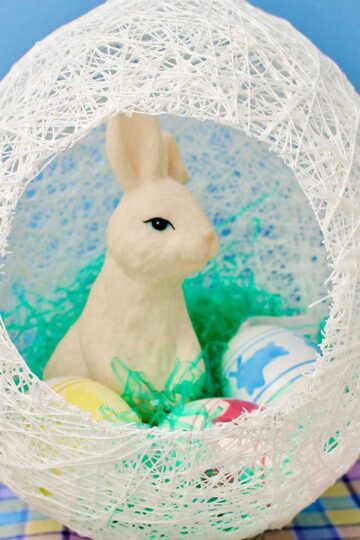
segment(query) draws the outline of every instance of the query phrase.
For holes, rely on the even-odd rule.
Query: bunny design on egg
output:
[[[110,120],[107,128],[106,147],[109,164],[125,193],[110,220],[107,231],[107,248],[103,267],[92,288],[83,312],[56,348],[45,370],[45,377],[72,375],[91,378],[117,391],[123,391],[110,366],[113,357],[121,359],[130,369],[143,372],[157,389],[162,389],[176,361],[184,362],[184,367],[201,355],[201,349],[189,318],[182,289],[183,280],[201,270],[216,253],[220,244],[209,220],[191,193],[184,185],[188,177],[173,136],[169,133],[161,133],[157,117],[134,113],[132,117],[117,115]],[[200,368],[205,369],[200,359]]]

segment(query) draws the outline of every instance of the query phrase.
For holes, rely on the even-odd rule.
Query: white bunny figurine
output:
[[[107,229],[107,249],[103,267],[93,286],[82,314],[57,346],[45,370],[45,378],[64,375],[89,377],[119,392],[123,391],[114,376],[110,364],[112,358],[117,357],[127,364],[129,368],[143,372],[157,389],[162,389],[177,360],[188,363],[200,355],[200,347],[187,312],[182,287],[183,279],[200,271],[218,249],[218,239],[207,217],[185,185],[188,175],[179,153],[174,137],[169,133],[161,133],[157,117],[140,114],[130,116],[118,115],[109,121],[106,140],[107,156],[113,171],[124,191],[122,199],[111,218]]]

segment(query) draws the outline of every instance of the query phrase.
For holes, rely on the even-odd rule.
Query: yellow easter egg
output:
[[[53,390],[62,395],[65,400],[81,409],[90,413],[95,421],[106,420],[112,422],[141,422],[136,413],[132,410],[126,402],[112,390],[97,382],[89,379],[74,377],[58,377],[45,381]]]

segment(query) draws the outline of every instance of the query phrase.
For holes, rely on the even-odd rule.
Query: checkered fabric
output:
[[[7,487],[0,485],[0,539],[13,540],[31,539],[38,540],[79,540],[80,538],[77,534],[73,533],[59,524],[36,511],[31,510],[10,491]]]
[[[259,539],[270,540],[360,540],[360,459],[355,466],[320,498],[298,515],[290,525],[281,531],[266,532]],[[13,540],[31,539],[36,540],[80,540],[81,537],[35,511],[31,510],[14,495],[8,488],[0,485],[0,539]]]
[[[349,539],[360,540],[360,459],[349,472],[344,476],[320,498],[300,513],[297,516],[290,525],[281,531],[267,532],[264,535],[264,540],[347,540]]]

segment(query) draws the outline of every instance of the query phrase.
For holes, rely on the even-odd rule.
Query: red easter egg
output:
[[[258,409],[258,405],[246,401],[235,399],[223,399],[222,401],[227,402],[228,406],[220,416],[216,418],[213,423],[216,424],[224,422],[230,422],[239,417],[246,412],[250,413],[255,410]]]

